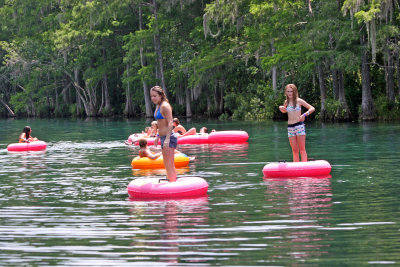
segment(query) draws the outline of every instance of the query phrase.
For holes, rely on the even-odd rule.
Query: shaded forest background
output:
[[[400,51],[399,47],[400,0],[276,0],[272,1],[250,0],[86,0],[0,0],[0,117],[93,117],[102,116],[151,117],[154,108],[150,102],[149,89],[155,85],[162,85],[174,109],[174,117],[217,117],[221,119],[252,120],[283,119],[277,107],[284,102],[284,84],[294,83],[298,86],[300,96],[318,109],[313,118],[325,121],[388,120],[400,119]]]

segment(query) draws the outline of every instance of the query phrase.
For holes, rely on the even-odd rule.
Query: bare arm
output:
[[[303,122],[304,120],[304,119],[315,111],[315,108],[304,100],[299,98],[298,101],[298,102],[300,105],[305,107],[306,109],[307,107],[307,111],[300,116],[300,120],[301,118]]]
[[[178,125],[178,126],[174,128],[174,132],[177,133],[179,131],[181,131],[183,136],[184,135],[187,133],[187,132],[185,128],[181,125]]]
[[[162,152],[158,152],[160,153],[152,154],[154,153],[149,153],[148,156],[149,158],[154,160],[155,159],[156,159],[162,155]]]
[[[157,148],[158,147],[159,139],[159,134],[157,134],[154,141],[154,147]]]
[[[149,149],[151,152],[158,153],[162,151],[162,149],[155,146],[149,146]]]
[[[279,105],[279,110],[283,113],[287,113],[287,108],[286,110],[287,104],[286,99],[284,103],[284,104],[280,106]]]
[[[154,160],[155,159],[162,155],[162,154],[161,152],[154,154],[148,149],[146,151],[147,157]]]

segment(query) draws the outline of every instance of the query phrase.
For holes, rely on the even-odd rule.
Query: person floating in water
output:
[[[19,143],[28,143],[36,141],[40,141],[37,139],[39,138],[33,137],[31,135],[32,130],[30,126],[25,126],[22,133],[21,134],[19,138]]]
[[[139,148],[140,146],[139,152],[139,156],[142,157],[147,157],[151,159],[155,159],[161,156],[163,152],[153,153],[147,145],[147,140],[143,138],[141,139],[139,139]]]
[[[195,135],[196,133],[196,129],[194,128],[192,128],[187,131],[186,130],[180,123],[178,118],[174,118],[173,121],[173,129],[174,133],[176,133],[180,136]]]

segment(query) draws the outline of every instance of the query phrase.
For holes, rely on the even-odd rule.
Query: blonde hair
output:
[[[153,91],[157,93],[161,96],[161,102],[165,101],[169,103],[169,102],[163,89],[159,86],[155,86],[151,88],[150,91]]]
[[[298,90],[295,84],[287,84],[285,87],[285,92],[286,102],[285,100],[286,106],[289,105],[289,99],[286,92],[288,88],[291,88],[293,91],[293,106],[295,107],[297,106]]]

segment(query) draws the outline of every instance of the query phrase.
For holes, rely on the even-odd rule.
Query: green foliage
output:
[[[0,82],[5,81],[0,88],[0,95],[19,116],[107,116],[123,114],[128,87],[136,114],[145,114],[143,87],[144,81],[150,87],[161,82],[159,60],[154,45],[155,33],[159,33],[166,86],[176,114],[182,116],[186,113],[185,98],[189,88],[193,116],[210,116],[222,119],[251,120],[285,119],[286,115],[279,112],[278,107],[284,100],[282,88],[288,83],[295,83],[299,89],[300,96],[318,109],[320,105],[319,78],[316,72],[317,66],[322,66],[324,80],[328,93],[326,105],[328,117],[333,120],[342,116],[344,111],[332,97],[332,70],[339,70],[343,75],[343,83],[349,108],[352,114],[357,116],[361,100],[362,79],[360,73],[362,51],[367,48],[371,53],[374,64],[370,64],[373,97],[379,105],[379,117],[385,120],[389,113],[396,117],[396,106],[382,100],[386,86],[385,69],[389,52],[395,54],[400,50],[398,42],[400,15],[399,8],[394,4],[391,9],[385,7],[386,1],[324,1],[320,0],[266,1],[252,0],[158,1],[158,13],[154,14],[152,1],[133,0],[87,1],[60,1],[28,0],[24,1],[8,1],[0,7]],[[84,106],[77,112],[76,96],[78,91],[82,96],[82,101],[93,104],[93,110],[85,110]],[[272,88],[272,70],[276,71],[276,92]],[[108,100],[107,107],[99,115],[100,105]],[[67,103],[59,103],[56,110],[56,98],[67,99]],[[108,95],[104,96],[105,81],[108,89]],[[142,24],[139,28],[139,9],[141,13]],[[368,40],[361,45],[364,36],[368,36]]]
[[[54,108],[46,104],[39,104],[41,105],[37,105],[36,110],[37,108],[37,116],[45,118],[48,117],[52,117],[52,114],[54,114]]]
[[[391,102],[383,95],[379,95],[381,96],[377,97],[374,103],[375,105],[375,109],[379,118],[383,120],[399,120],[400,118],[400,102],[399,97],[395,97],[395,102]]]
[[[337,115],[337,111],[341,108],[339,107],[341,106],[339,101],[332,98],[327,98],[325,104],[326,102],[326,118],[331,121],[334,121]]]
[[[54,113],[55,117],[68,117],[72,115],[69,110],[70,110],[68,105],[66,104],[60,104],[59,107],[54,110]]]
[[[28,97],[26,93],[25,92],[21,92],[11,96],[10,103],[13,108],[16,115],[19,116],[26,116],[28,113],[27,114]]]
[[[230,119],[230,116],[226,113],[221,114],[218,118],[218,119],[222,121],[226,121]]]
[[[242,94],[232,93],[226,95],[224,99],[225,101],[225,110],[232,110],[232,120],[261,121],[269,119],[277,118],[279,117],[278,110],[278,106],[282,104],[284,100],[282,94],[277,94],[269,87],[263,84],[249,84]],[[226,113],[224,113],[224,118],[229,115]]]

